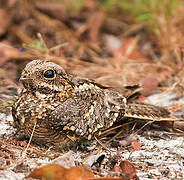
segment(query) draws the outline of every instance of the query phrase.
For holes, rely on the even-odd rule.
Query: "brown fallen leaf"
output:
[[[127,38],[126,40],[125,38],[122,44],[118,49],[113,51],[112,53],[115,59],[122,59],[123,61],[122,57],[126,57],[132,59],[135,62],[150,63],[150,61],[141,53],[139,49],[138,42],[139,38]],[[124,59],[127,60],[126,58]]]
[[[11,19],[9,15],[6,11],[7,10],[1,9],[0,10],[0,23],[1,21],[0,28],[0,36],[4,34],[5,32],[6,34],[6,30],[7,32],[9,25],[10,27]]]
[[[147,98],[147,97],[140,95],[138,98],[138,100],[143,102],[148,99]]]
[[[136,171],[135,167],[132,163],[127,160],[123,160],[125,161],[121,161],[120,166],[123,174],[129,178],[129,180],[139,180],[138,176],[136,175]]]
[[[75,167],[71,167],[68,171],[67,170],[65,175],[64,177],[66,178],[61,180],[88,180],[90,178],[94,177],[93,173],[90,170],[83,166],[79,166]]]
[[[49,165],[41,167],[42,168],[38,168],[36,169],[28,175],[28,179],[30,176],[31,178],[40,179],[44,179],[59,180],[59,178],[61,178],[63,173],[64,173],[65,168],[62,167],[56,164],[49,164]]]
[[[124,179],[119,177],[96,177],[94,178],[90,178],[87,180],[126,180],[128,179]]]
[[[153,91],[155,91],[159,84],[158,78],[157,77],[153,75],[154,76],[151,76],[144,78],[142,82],[143,90],[142,89],[141,93],[143,96],[147,96],[151,94],[152,94]]]
[[[0,66],[1,66],[7,61],[12,58],[20,58],[21,56],[21,52],[17,49],[12,46],[8,41],[4,41],[0,42]]]
[[[134,150],[136,151],[140,151],[140,146],[141,148],[140,142],[136,141],[132,141],[131,144]]]
[[[37,179],[52,180],[87,180],[90,178],[94,177],[93,173],[90,170],[83,166],[80,166],[72,167],[68,169],[63,167],[56,164],[49,164],[49,165],[36,169],[32,172],[29,174],[27,178],[33,178]]]

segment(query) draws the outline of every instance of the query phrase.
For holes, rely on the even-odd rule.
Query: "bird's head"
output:
[[[22,72],[20,79],[20,80],[25,88],[30,91],[38,91],[42,93],[50,93],[54,92],[63,91],[69,86],[72,86],[72,84],[70,80],[71,77],[72,76],[65,72],[63,68],[56,64],[55,63],[41,60],[34,60],[29,63],[26,66]]]

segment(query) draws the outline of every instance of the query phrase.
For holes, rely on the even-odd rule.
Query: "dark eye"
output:
[[[44,77],[47,78],[54,78],[55,74],[53,70],[46,70],[44,73]]]

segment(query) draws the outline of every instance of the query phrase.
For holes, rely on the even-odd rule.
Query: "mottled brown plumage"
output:
[[[121,121],[127,117],[142,119],[161,121],[162,120],[175,120],[166,109],[159,107],[129,100],[132,94],[137,92],[132,88],[132,93],[128,93],[124,94],[121,89],[115,89],[102,86],[94,82],[94,81],[83,78],[73,76],[63,70],[63,68],[51,62],[47,62],[42,60],[35,60],[27,64],[27,65],[23,71],[20,79],[24,86],[24,88],[13,108],[13,114],[16,124],[24,131],[27,136],[31,136],[34,125],[35,129],[33,135],[33,140],[40,143],[50,146],[54,145],[61,148],[65,146],[68,146],[73,143],[72,140],[83,138],[90,139],[99,132],[112,126],[115,121]]]

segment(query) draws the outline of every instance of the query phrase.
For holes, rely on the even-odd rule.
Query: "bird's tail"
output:
[[[125,111],[125,117],[129,117],[133,118],[149,120],[156,121],[174,121],[179,120],[176,117],[172,116],[170,112],[166,109],[162,107],[152,105],[140,102],[136,102],[132,103],[128,103],[126,106]]]

